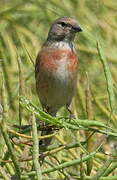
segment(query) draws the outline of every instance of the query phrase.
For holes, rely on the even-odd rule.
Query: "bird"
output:
[[[81,32],[82,30],[79,24],[75,18],[64,16],[66,17],[61,17],[55,20],[52,24],[48,33],[48,34],[47,38],[38,54],[36,58],[35,67],[35,68],[36,90],[42,106],[44,110],[48,113],[53,116],[56,116],[56,114],[61,107],[65,106],[69,111],[69,107],[72,101],[72,99],[75,94],[77,84],[78,66],[78,59],[76,51],[74,46],[74,42],[75,36],[77,32]],[[45,146],[47,146],[50,142],[49,143],[45,142]],[[48,134],[51,132],[47,132],[44,134]]]

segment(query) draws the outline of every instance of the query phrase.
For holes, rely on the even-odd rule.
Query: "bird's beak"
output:
[[[78,25],[74,25],[73,28],[74,31],[77,32],[81,32],[82,30],[80,26]]]

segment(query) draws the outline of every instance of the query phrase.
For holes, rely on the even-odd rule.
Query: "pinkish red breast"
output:
[[[55,48],[56,49],[50,48],[45,48],[40,52],[39,56],[40,62],[40,67],[46,70],[52,72],[50,71],[54,71],[58,69],[59,67],[59,65],[57,64],[63,63],[64,60],[66,60],[67,69],[66,70],[73,72],[76,70],[77,66],[77,60],[76,53],[74,51],[68,50],[57,49]]]

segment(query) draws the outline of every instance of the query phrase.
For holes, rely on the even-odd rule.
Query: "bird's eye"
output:
[[[59,22],[58,25],[64,27],[66,26],[66,23],[62,22]]]
[[[66,26],[66,23],[62,22],[61,21],[61,26],[64,27]]]

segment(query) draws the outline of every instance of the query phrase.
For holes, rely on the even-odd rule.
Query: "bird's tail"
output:
[[[40,149],[42,152],[46,151],[48,146],[51,144],[52,138],[51,136],[50,138],[48,138],[41,140],[39,144],[40,144]],[[42,136],[48,135],[53,133],[53,131],[51,127],[48,127],[50,126],[46,123],[44,123],[44,126],[47,127],[47,130],[43,130],[41,133]],[[53,116],[56,116],[56,112],[54,111],[55,112],[48,111],[49,114]],[[44,129],[46,129],[45,127]]]

